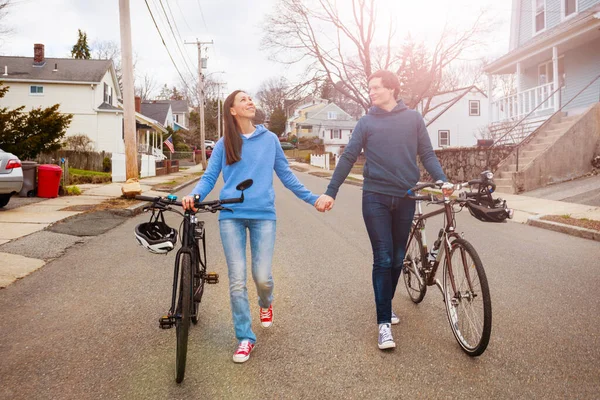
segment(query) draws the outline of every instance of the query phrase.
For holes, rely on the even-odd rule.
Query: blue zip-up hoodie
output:
[[[235,212],[221,212],[218,220],[229,219],[259,219],[276,220],[275,204],[275,194],[273,186],[273,170],[277,175],[282,183],[299,198],[313,206],[319,196],[313,194],[302,184],[292,172],[276,135],[268,130],[262,125],[257,125],[254,133],[248,138],[241,134],[243,140],[241,156],[241,160],[231,165],[226,165],[225,145],[222,137],[215,145],[205,172],[191,194],[199,194],[202,201],[210,193],[222,171],[225,184],[220,193],[219,199],[239,198],[241,193],[235,187],[241,182],[247,179],[253,179],[253,185],[244,192],[244,202],[226,205]]]
[[[389,112],[377,107],[371,107],[368,113],[359,120],[352,134],[351,140],[340,158],[326,192],[330,196],[335,198],[340,186],[346,178],[363,148],[366,159],[363,171],[364,181],[363,190],[401,197],[406,196],[407,190],[417,185],[420,177],[420,171],[417,164],[417,155],[434,180],[448,181],[434,152],[422,116],[417,112],[406,107],[403,102],[399,101],[396,107]]]

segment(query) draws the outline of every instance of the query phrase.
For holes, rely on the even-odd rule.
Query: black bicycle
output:
[[[135,196],[139,200],[153,202],[150,206],[145,207],[145,211],[152,211],[151,221],[164,221],[163,211],[175,212],[183,217],[182,225],[183,229],[180,235],[181,246],[177,252],[175,261],[171,307],[167,314],[159,319],[159,327],[166,330],[176,326],[177,349],[176,354],[176,382],[180,383],[184,380],[190,322],[196,325],[198,321],[198,311],[204,290],[204,284],[216,284],[219,280],[218,274],[214,272],[207,272],[206,248],[204,222],[197,219],[196,214],[206,212],[216,213],[218,211],[233,211],[223,205],[244,202],[243,192],[251,186],[253,181],[249,179],[239,183],[236,189],[242,192],[240,198],[224,199],[211,201],[199,202],[199,196],[196,196],[195,205],[196,211],[187,209],[183,213],[173,207],[181,207],[182,203],[178,201],[176,196],[172,195],[164,197]]]

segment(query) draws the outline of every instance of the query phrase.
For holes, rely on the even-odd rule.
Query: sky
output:
[[[170,30],[158,0],[147,0],[161,32],[178,68],[187,80],[191,74],[197,74],[197,46],[183,43],[198,40],[215,44],[205,46],[208,65],[205,74],[213,74],[210,78],[226,82],[225,93],[240,88],[255,94],[262,82],[272,77],[284,76],[293,83],[302,69],[301,65],[286,66],[270,61],[268,55],[260,47],[266,15],[272,12],[277,0],[162,0],[162,4],[170,18],[175,35]],[[12,4],[7,9],[8,13],[1,22],[4,27],[10,28],[11,32],[0,37],[0,55],[33,56],[33,43],[44,43],[46,57],[70,57],[70,50],[77,40],[77,30],[81,29],[87,33],[89,43],[96,41],[113,41],[120,43],[119,0],[11,0]],[[474,56],[499,57],[508,50],[510,19],[510,1],[482,0],[410,0],[376,0],[379,18],[391,16],[396,23],[399,39],[407,35],[430,42],[437,40],[446,21],[461,28],[472,22],[482,7],[487,8],[495,20],[496,26],[487,46]],[[160,85],[179,85],[181,80],[161,40],[144,0],[130,0],[132,38],[137,77],[149,74]],[[349,11],[350,0],[336,0],[342,11]]]

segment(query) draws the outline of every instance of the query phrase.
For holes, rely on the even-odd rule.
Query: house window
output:
[[[30,94],[33,95],[43,95],[44,93],[43,86],[36,86],[32,85],[31,87],[30,85]]]
[[[103,101],[104,103],[108,103],[109,101],[109,88],[107,84],[105,83],[104,82],[103,89]]]
[[[179,116],[178,114],[174,114],[174,118],[176,123],[179,123]]]
[[[109,99],[108,104],[113,105],[113,88],[111,87],[109,87]]]
[[[333,120],[337,119],[337,112],[333,111],[329,111],[327,114],[328,120]]]
[[[534,21],[535,33],[537,33],[544,30],[546,26],[546,7],[545,0],[532,0],[535,12],[534,13]]]
[[[554,82],[553,81],[554,77],[553,65],[553,62],[554,61],[550,60],[543,63],[538,66],[538,84],[539,86]],[[558,71],[559,85],[560,87],[564,86],[565,82],[564,60],[564,56],[559,56],[558,63]]]
[[[331,139],[341,139],[341,130],[337,129],[332,129],[331,132]]]
[[[480,101],[478,100],[470,100],[469,103],[469,116],[480,116]]]
[[[561,0],[562,12],[563,18],[566,18],[575,15],[577,12],[577,0]]]
[[[450,145],[450,131],[448,130],[439,130],[438,133],[438,146],[441,147],[445,147]]]

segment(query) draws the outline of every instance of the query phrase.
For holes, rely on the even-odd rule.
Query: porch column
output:
[[[149,147],[150,143],[150,131],[148,128],[146,131],[146,146]],[[146,154],[148,154],[148,151],[146,151]]]
[[[492,76],[489,72],[487,75],[488,81],[488,86],[487,90],[488,98],[488,126],[494,119],[492,113],[493,108],[492,105],[493,100],[492,91]]]
[[[557,90],[559,88],[559,84],[558,63],[558,50],[557,46],[553,46],[553,90],[556,90],[553,100],[554,104],[554,112],[557,112],[560,108],[560,90]]]
[[[517,113],[519,116],[525,113],[524,108],[524,103],[521,99],[521,95],[520,94],[522,90],[522,77],[521,62],[516,63],[516,91],[517,109]]]

